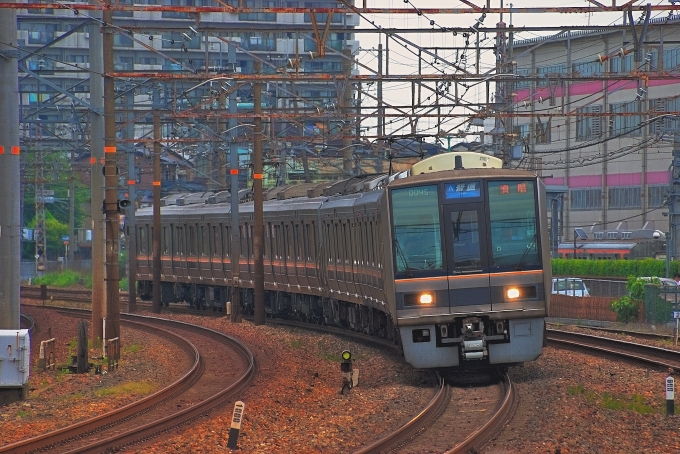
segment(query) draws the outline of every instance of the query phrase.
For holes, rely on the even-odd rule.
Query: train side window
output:
[[[335,255],[335,259],[336,264],[342,264],[342,254],[341,245],[342,239],[340,236],[340,232],[339,223],[333,223],[334,233],[333,237],[334,239]]]
[[[163,254],[168,256],[169,252],[169,242],[168,227],[163,227],[162,230],[162,234]]]
[[[196,255],[196,228],[194,225],[190,225],[189,228],[189,241],[187,253],[188,256],[192,256]]]
[[[143,254],[146,253],[146,225],[140,225],[139,230],[138,228],[139,234],[139,246],[138,248],[139,252]]]
[[[369,224],[369,233],[370,231],[369,238],[369,245],[368,249],[369,253],[370,266],[375,269],[375,263],[374,256],[375,258],[374,249],[374,226],[373,219],[370,219]]]
[[[295,231],[295,235],[296,242],[295,240],[296,246],[296,259],[297,261],[301,261],[303,260],[303,256],[302,247],[303,241],[300,237],[301,230],[300,228],[300,224],[294,224],[293,227]]]
[[[264,259],[269,257],[270,247],[271,236],[270,233],[271,225],[272,224],[268,223],[264,225],[264,234],[263,255]]]
[[[331,247],[331,232],[330,225],[331,224],[327,223],[325,224],[326,230],[326,234],[324,240],[328,257],[328,263],[332,263],[334,258],[333,255],[333,251]]]
[[[253,242],[254,234],[254,225],[250,224],[249,227],[248,244],[249,256],[250,258],[254,258],[254,246]]]
[[[340,263],[343,265],[347,263],[347,247],[345,231],[345,224],[341,220],[338,224],[338,230],[339,258]]]
[[[218,225],[212,225],[213,233],[213,255],[217,257],[221,255],[222,246],[221,235],[221,225],[217,226]]]
[[[304,262],[309,261],[309,242],[310,240],[309,235],[308,224],[303,221],[301,225],[301,232],[303,236],[302,243],[302,257]]]
[[[225,225],[223,229],[222,241],[222,245],[223,255],[226,258],[230,256],[231,244],[230,229],[231,228]]]
[[[342,226],[343,230],[344,246],[343,250],[345,251],[344,258],[345,258],[344,262],[346,265],[349,264],[352,257],[352,251],[351,242],[349,238],[349,227],[348,223],[343,223]]]
[[[201,240],[200,249],[200,254],[201,256],[205,256],[209,255],[210,246],[209,243],[208,235],[208,231],[205,226],[201,225],[200,228],[200,242]]]
[[[292,254],[291,251],[293,247],[293,243],[290,226],[289,224],[284,224],[285,235],[286,243],[286,259],[288,263],[289,261],[290,263]]]
[[[342,255],[342,263],[346,266],[349,262],[350,255],[351,249],[350,244],[348,240],[347,233],[347,223],[342,221],[340,225],[341,235],[341,241],[342,247],[341,245]]]
[[[376,263],[377,269],[381,270],[383,268],[384,258],[384,251],[383,247],[380,246],[380,232],[376,232],[377,243],[376,246],[376,255],[377,253],[376,259]],[[377,221],[377,225],[381,225],[379,218]]]
[[[316,244],[317,240],[316,229],[316,222],[312,220],[312,225],[311,229],[312,229],[309,236],[310,241],[311,241],[309,245],[309,260],[314,262],[315,260],[316,262]]]
[[[274,223],[272,231],[273,239],[272,237],[273,243],[273,254],[275,259],[280,259],[280,238],[279,240],[280,236],[279,225]]]

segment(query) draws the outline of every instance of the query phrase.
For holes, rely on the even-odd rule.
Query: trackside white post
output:
[[[670,374],[665,380],[666,403],[667,405],[667,416],[674,416],[674,379]],[[672,373],[672,368],[670,372]]]
[[[238,449],[237,445],[245,404],[241,401],[237,401],[234,408],[231,425],[229,433],[228,446],[231,449]]]

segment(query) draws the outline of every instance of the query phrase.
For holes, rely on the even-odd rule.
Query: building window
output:
[[[650,111],[652,111],[652,118],[671,112],[676,112],[680,111],[680,98],[662,98],[650,100]],[[649,134],[661,134],[665,132],[671,132],[680,129],[680,122],[674,114],[673,116],[657,118],[649,123]]]
[[[664,202],[665,202],[669,192],[669,185],[661,185],[659,186],[648,186],[648,204],[649,208],[656,208],[664,206]]]
[[[530,133],[529,130],[529,126],[531,126],[527,123],[528,124],[523,124],[515,125],[513,128],[513,133],[517,136],[517,140],[519,141],[523,141],[528,139]]]
[[[274,22],[277,20],[276,13],[264,12],[255,12],[253,13],[239,13],[238,15],[239,21],[251,21]],[[249,0],[244,1],[244,7],[249,8],[276,8],[276,1],[261,0],[263,1]]]
[[[531,81],[524,81],[520,80],[520,81],[515,82],[515,85],[516,89],[530,89],[531,87]],[[524,76],[528,76],[531,75],[531,69],[527,68],[518,68],[515,72],[520,78]]]
[[[201,45],[201,35],[194,35],[187,33],[187,34],[191,39],[189,42],[185,41],[183,33],[179,32],[171,32],[163,35],[162,47],[165,49],[180,49],[184,48],[191,49],[200,49]]]
[[[549,78],[555,78],[561,75],[567,74],[566,68],[564,64],[560,64],[558,65],[553,65],[537,67],[537,75],[541,78],[538,82],[538,86],[547,86],[547,82]]]
[[[115,71],[130,71],[134,69],[134,58],[132,57],[119,56],[115,58],[114,67]]]
[[[342,8],[337,4],[333,3],[317,2],[305,2],[304,5],[305,8]],[[315,13],[315,17],[317,24],[325,24],[327,20],[328,13]],[[334,13],[331,22],[334,23],[342,23],[342,14],[338,13]],[[304,13],[304,22],[308,23],[312,22],[310,13]]]
[[[155,57],[138,57],[137,59],[137,63],[139,64],[148,65],[158,65],[158,59]]]
[[[583,141],[598,138],[601,134],[601,124],[602,120],[600,116],[602,112],[602,106],[588,106],[577,109],[576,134],[576,141]]]
[[[615,115],[611,117],[609,122],[610,128],[609,133],[610,137],[627,136],[640,136],[642,127],[640,129],[641,118],[636,102],[629,102],[625,103],[612,103],[609,107],[612,114],[625,114],[623,115]],[[633,114],[638,113],[637,116]]]
[[[613,187],[608,189],[608,207],[611,209],[637,208],[641,208],[641,187],[637,186],[638,187]]]
[[[675,48],[669,49],[664,50],[664,66],[663,70],[668,71],[677,70],[680,65],[680,48],[676,47]]]
[[[602,64],[598,61],[586,61],[584,62],[577,62],[572,65],[574,75],[583,77],[599,75],[602,74]]]
[[[584,211],[593,210],[598,210],[602,208],[602,192],[601,188],[588,188],[584,189],[574,189],[570,190],[570,208],[573,210],[580,210]]]
[[[193,18],[195,15],[192,13],[181,12],[163,11],[162,16],[163,18],[182,19],[186,19]],[[162,0],[163,5],[178,6],[196,6],[194,0]]]
[[[118,33],[114,35],[114,46],[119,47],[133,47],[134,43],[134,41],[129,37],[125,35]]]
[[[548,118],[547,120],[543,120],[538,117],[534,125],[535,143],[538,144],[549,144],[551,141],[551,123],[552,117]]]
[[[611,59],[610,60],[610,72],[615,73],[624,73],[632,71],[635,68],[634,63],[634,52],[628,54],[624,57],[617,56]]]

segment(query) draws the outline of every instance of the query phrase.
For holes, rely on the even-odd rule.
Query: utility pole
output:
[[[265,324],[264,291],[263,241],[263,188],[262,184],[263,174],[262,151],[262,110],[261,106],[262,92],[262,83],[258,80],[253,86],[254,96],[254,133],[253,176],[254,198],[254,222],[253,243],[254,265],[254,323],[256,326]],[[255,61],[255,72],[259,77],[261,69],[261,62]]]
[[[18,95],[17,36],[17,20],[16,9],[3,11],[0,15],[0,126],[0,198],[0,261],[3,271],[2,279],[0,279],[0,329],[20,329],[20,238],[21,228],[20,205],[20,158],[19,135],[19,110],[17,106]]]
[[[229,130],[232,135],[229,146],[230,188],[231,230],[231,251],[230,256],[232,280],[231,295],[231,321],[237,323],[241,323],[240,302],[240,285],[239,281],[240,265],[240,242],[239,219],[239,167],[238,144],[235,138],[239,136],[238,120],[234,117],[237,113],[237,94],[236,90],[231,90],[228,98],[229,102]],[[228,45],[228,59],[229,65],[235,72],[236,56],[236,48],[232,45]]]
[[[154,109],[153,122],[154,143],[153,146],[153,221],[152,244],[152,311],[155,313],[161,313],[161,270],[160,247],[160,213],[161,177],[160,154],[161,148],[160,141],[161,137],[160,130],[160,115],[157,109]]]
[[[225,190],[227,187],[227,165],[226,152],[218,143],[216,146],[218,166],[218,174],[219,190]],[[220,90],[220,94],[218,96],[218,109],[224,109],[226,102],[226,95],[224,90]],[[216,131],[219,135],[224,129],[224,120],[221,116],[217,121]],[[221,65],[221,57],[220,59],[220,67]]]
[[[349,123],[344,115],[350,112],[352,97],[352,85],[350,80],[352,67],[352,55],[350,49],[343,49],[342,53],[344,57],[342,61],[342,68],[345,79],[343,86],[341,113],[343,116],[342,140],[343,154],[343,173],[347,176],[351,176],[354,174],[353,169],[353,151],[351,133]]]
[[[104,26],[103,47],[104,71],[104,138],[105,144],[104,148],[105,164],[104,174],[105,186],[104,209],[105,213],[106,236],[106,324],[104,336],[106,340],[120,337],[119,274],[118,258],[119,252],[119,216],[116,136],[114,78],[110,75],[114,72],[113,57],[113,51],[114,31],[111,27],[113,16],[112,10],[104,8],[103,15]],[[105,5],[110,6],[112,0],[106,0]]]
[[[103,73],[103,27],[100,22],[94,22],[90,27],[90,43],[89,58],[91,71],[90,76],[90,100],[93,108],[90,112],[90,149],[91,205],[90,203],[92,238],[91,254],[92,264],[92,323],[91,340],[94,346],[100,346],[104,338],[103,331],[103,318],[105,302],[105,277],[104,258],[105,234],[103,214],[103,199],[104,177],[102,172],[104,153],[104,118],[101,114],[104,104]],[[91,15],[95,18],[102,18],[102,11],[92,11]],[[95,0],[91,4],[99,4]]]
[[[130,205],[127,209],[127,214],[126,225],[128,261],[128,293],[129,297],[128,304],[128,313],[135,313],[137,309],[136,304],[136,225],[135,217],[136,203],[136,149],[134,143],[131,143],[128,152],[128,197],[130,201]],[[134,111],[134,89],[127,97],[129,111],[127,121],[127,137],[132,140],[135,134]]]

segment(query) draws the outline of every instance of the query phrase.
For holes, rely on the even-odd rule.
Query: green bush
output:
[[[617,315],[617,322],[627,323],[636,320],[638,316],[639,309],[637,304],[628,296],[624,296],[612,302],[611,308]]]
[[[47,285],[53,287],[62,288],[77,285],[82,276],[78,273],[70,270],[65,270],[60,272],[48,273],[41,277],[37,277],[32,281],[36,285]]]
[[[552,259],[551,263],[553,275],[560,276],[604,277],[647,276],[665,276],[666,261],[648,258],[647,259],[631,260],[594,260],[572,259]],[[670,275],[680,272],[680,261],[672,261],[670,264]]]
[[[629,275],[626,287],[629,294],[612,302],[611,308],[617,315],[617,321],[624,323],[628,323],[637,320],[639,311],[639,306],[644,300],[646,282],[642,279]]]

